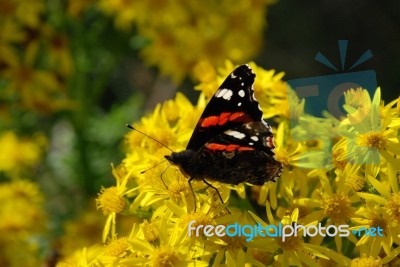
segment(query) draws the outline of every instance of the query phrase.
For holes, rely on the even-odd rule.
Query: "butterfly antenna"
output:
[[[140,174],[143,174],[148,171],[152,169],[165,162],[167,160],[162,160],[162,161],[149,168],[145,170],[140,172]]]
[[[162,143],[156,139],[144,133],[139,130],[128,124],[126,124],[126,128],[127,127],[142,134],[147,137],[158,143],[172,152],[175,152],[167,146]],[[156,167],[158,165],[157,163]]]

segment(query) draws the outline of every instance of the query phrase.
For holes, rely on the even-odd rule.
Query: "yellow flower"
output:
[[[112,241],[115,237],[116,229],[115,230],[116,220],[116,215],[122,213],[125,209],[127,205],[127,202],[123,195],[125,195],[135,191],[137,188],[129,189],[126,186],[130,178],[131,173],[127,173],[122,176],[113,166],[113,175],[117,182],[117,186],[110,187],[105,189],[103,188],[99,194],[96,200],[97,209],[101,208],[103,210],[103,214],[108,216],[106,222],[103,232],[102,241],[105,242],[108,235],[111,234]]]
[[[317,169],[310,172],[309,175],[318,177],[321,185],[320,189],[315,190],[311,197],[295,199],[293,204],[315,209],[307,215],[302,220],[303,223],[309,223],[315,221],[321,222],[326,218],[326,225],[334,225],[338,227],[340,225],[351,221],[355,217],[356,207],[360,204],[360,200],[353,190],[340,180],[331,184],[325,172]],[[342,248],[342,239],[337,234],[334,238],[337,249],[340,252]],[[351,235],[349,239],[355,240]]]
[[[43,238],[46,229],[47,221],[43,205],[43,196],[36,184],[26,180],[14,180],[14,181],[0,184],[0,248],[0,258],[2,263],[8,266],[40,266],[44,264],[39,256],[40,252],[40,245],[37,240]]]
[[[224,2],[204,1],[200,3],[193,1],[161,1],[157,0],[145,1],[132,0],[128,1],[101,0],[98,4],[99,9],[115,18],[115,27],[126,30],[135,25],[141,37],[149,41],[147,45],[142,49],[141,53],[145,61],[150,65],[156,65],[164,75],[171,76],[175,82],[180,82],[186,75],[191,74],[197,63],[203,60],[210,62],[214,66],[221,66],[227,57],[235,62],[244,62],[256,54],[260,48],[262,40],[261,35],[266,24],[265,19],[267,8],[273,1],[250,1],[242,0],[236,1],[234,5]]]
[[[40,25],[41,17],[45,8],[44,1],[40,0],[31,0],[33,1],[25,0],[8,0],[0,2],[0,9],[1,19],[6,18],[14,17],[18,22],[25,26],[35,28]]]
[[[400,151],[399,138],[397,134],[400,124],[400,119],[395,117],[395,113],[391,111],[391,106],[381,107],[381,99],[380,88],[378,88],[372,100],[370,98],[366,90],[357,89],[348,91],[345,95],[346,103],[344,107],[348,113],[348,118],[342,121],[338,132],[346,138],[346,142],[343,142],[342,146],[338,146],[337,149],[343,149],[345,154],[341,158],[345,157],[347,161],[354,162],[360,164],[366,163],[369,164],[380,164],[380,156],[395,165],[399,165],[400,161],[396,155],[400,155]],[[395,105],[393,102],[388,105]]]
[[[67,99],[65,93],[61,84],[54,73],[43,70],[38,70],[33,67],[37,56],[37,43],[32,43],[25,49],[23,59],[12,58],[14,60],[8,62],[7,68],[2,71],[2,75],[5,79],[6,83],[3,94],[9,99],[16,99],[23,108],[44,113],[48,113],[55,110],[73,108],[72,102]]]
[[[103,253],[106,248],[103,246],[97,244],[89,247],[86,247],[82,249],[77,250],[72,254],[64,258],[58,262],[56,266],[59,267],[75,267],[80,266],[78,267],[101,266],[106,266],[100,261],[100,257]]]
[[[381,181],[375,178],[377,176],[367,175],[367,180],[380,195],[363,192],[359,192],[358,195],[367,201],[366,207],[361,208],[359,212],[360,219],[355,219],[359,227],[375,227],[380,226],[383,230],[383,236],[378,236],[374,238],[369,236],[365,236],[358,241],[357,245],[362,245],[371,250],[370,255],[377,256],[382,247],[387,255],[390,253],[394,242],[400,245],[400,238],[399,234],[400,230],[400,196],[397,179],[393,167],[388,164],[386,172],[380,171],[379,175]]]
[[[0,149],[3,153],[0,153],[0,170],[8,173],[12,175],[19,174],[28,167],[32,167],[36,165],[41,158],[41,154],[46,142],[45,137],[39,134],[35,136],[32,140],[26,139],[19,139],[14,132],[10,131],[6,131],[0,135]]]
[[[373,267],[383,267],[383,265],[380,257],[376,257],[368,256],[370,257],[363,256],[361,257],[360,257],[353,259],[350,266],[353,267],[362,267],[366,266]]]
[[[191,248],[183,245],[177,241],[176,237],[172,236],[173,232],[169,232],[167,218],[164,216],[157,220],[157,224],[153,224],[152,228],[158,232],[159,234],[158,242],[149,241],[143,238],[143,233],[139,230],[135,230],[135,224],[134,226],[128,242],[133,255],[137,255],[137,257],[128,256],[125,260],[121,260],[121,264],[139,264],[142,266],[155,266],[159,267],[166,266],[186,266],[190,264],[198,266],[207,266],[207,262],[197,259],[201,255],[199,252],[191,251]],[[185,228],[180,230],[186,230]]]
[[[42,229],[45,216],[42,209],[43,199],[42,195],[37,185],[31,182],[23,180],[17,180],[9,183],[0,184],[0,196],[2,205],[0,205],[0,212],[1,216],[0,225],[0,230],[4,235],[7,231],[10,236],[13,232],[15,233],[27,231],[37,231],[38,229]]]
[[[266,238],[266,237],[254,240],[250,246],[262,249],[271,253],[274,255],[274,261],[281,266],[301,266],[305,264],[309,266],[317,266],[318,259],[329,259],[329,257],[335,261],[341,266],[345,266],[349,261],[347,258],[331,250],[324,247],[309,243],[307,243],[303,240],[301,227],[296,235],[288,236],[284,242],[280,236],[274,238],[270,237]],[[283,225],[290,225],[293,223],[297,223],[298,219],[298,209],[295,209],[291,214],[283,217],[280,223]],[[265,227],[269,225],[252,212],[251,214],[255,221]],[[274,220],[269,218],[269,223],[276,226],[278,229],[278,225]]]
[[[350,267],[362,267],[366,266],[371,267],[395,266],[397,266],[399,262],[398,258],[393,261],[393,257],[394,259],[399,253],[400,248],[393,249],[393,253],[391,253],[382,258],[379,256],[372,256],[365,253],[361,253],[363,254],[359,257],[355,258],[351,261],[351,263]]]
[[[12,43],[18,43],[22,42],[25,38],[26,34],[22,31],[21,27],[16,21],[11,19],[9,19],[2,21],[0,19],[0,45],[2,46],[9,45]],[[2,53],[2,57],[6,55],[8,55]],[[10,2],[8,1],[4,1],[1,3]],[[0,3],[0,5],[0,11],[2,8]]]
[[[210,68],[211,63],[207,59],[196,66],[195,71],[201,78],[201,84],[197,87],[201,92],[197,105],[193,105],[183,94],[179,94],[173,99],[157,105],[153,113],[142,118],[139,123],[134,123],[135,130],[126,135],[127,154],[120,167],[112,170],[118,185],[103,190],[98,199],[98,204],[108,216],[103,233],[103,241],[109,235],[108,252],[100,251],[95,261],[104,265],[129,266],[213,265],[242,266],[249,265],[264,266],[359,266],[363,264],[385,264],[396,262],[399,254],[400,200],[396,171],[398,159],[390,142],[397,143],[399,126],[397,100],[386,105],[380,104],[379,91],[372,101],[364,91],[350,91],[346,96],[346,108],[349,112],[349,117],[340,122],[331,117],[317,118],[304,114],[302,101],[292,94],[279,75],[253,66],[261,82],[255,85],[256,94],[260,95],[262,105],[273,105],[278,111],[265,106],[266,116],[274,116],[276,128],[274,132],[276,158],[285,165],[284,171],[277,183],[269,183],[259,187],[252,187],[252,196],[245,198],[245,185],[233,186],[213,182],[221,194],[224,204],[230,200],[229,215],[213,188],[208,188],[200,181],[193,181],[193,193],[184,174],[174,166],[169,167],[163,159],[164,155],[184,149],[206,104],[227,72],[233,68],[233,63],[226,61],[226,70]],[[245,236],[208,236],[204,233],[189,236],[188,223],[195,221],[191,226],[210,225],[229,225],[236,222],[241,225],[254,225],[254,221],[265,227],[266,223],[259,216],[268,218],[268,222],[273,225],[291,225],[298,222],[304,226],[315,226],[319,223],[323,226],[349,224],[351,231],[366,227],[381,227],[384,231],[384,237],[357,236],[352,231],[348,237],[337,236],[330,238],[319,235],[303,238],[302,228],[293,236],[283,239],[278,237],[256,236],[248,243]],[[359,136],[379,131],[385,132],[383,138],[374,143],[383,157],[379,164],[358,164],[346,161],[351,152],[350,135]],[[116,233],[116,214],[136,217],[130,234]],[[137,132],[138,130],[161,141],[156,141]],[[248,215],[247,210],[253,210],[251,219]],[[339,138],[335,134],[339,131],[344,135]],[[262,96],[264,90],[269,97]],[[375,139],[363,137],[359,140]],[[342,133],[345,128],[350,134]],[[348,256],[359,257],[352,260]],[[235,189],[237,194],[230,194]],[[81,260],[89,259],[82,256]]]

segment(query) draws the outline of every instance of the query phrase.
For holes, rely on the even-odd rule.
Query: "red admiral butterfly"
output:
[[[196,126],[185,151],[175,152],[165,157],[169,162],[179,167],[182,173],[190,177],[188,181],[192,191],[191,180],[201,180],[218,192],[219,199],[223,202],[218,190],[205,180],[208,179],[235,185],[245,182],[255,185],[262,185],[266,182],[273,181],[280,177],[284,166],[274,158],[274,146],[272,129],[262,118],[263,114],[257,101],[254,96],[253,84],[255,79],[255,74],[248,65],[242,65],[235,69],[222,84],[209,102]]]

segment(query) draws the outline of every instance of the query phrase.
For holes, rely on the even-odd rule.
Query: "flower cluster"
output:
[[[99,9],[113,17],[117,28],[126,30],[135,25],[142,41],[146,43],[141,52],[144,59],[148,64],[157,66],[162,74],[170,76],[177,82],[181,81],[186,75],[190,74],[199,61],[203,60],[208,61],[214,66],[222,65],[226,57],[236,62],[244,62],[254,56],[260,49],[262,42],[262,32],[265,26],[266,7],[274,2],[267,0],[258,1],[238,0],[233,4],[227,1],[213,1],[208,0],[200,2],[192,1],[144,1],[136,0],[130,1],[116,0],[100,0],[98,4]]]
[[[43,203],[43,196],[37,185],[26,180],[19,179],[12,182],[4,183],[0,184],[0,214],[1,218],[0,225],[0,245],[1,249],[0,262],[5,266],[39,266],[43,261],[37,256],[41,248],[40,239],[43,238],[46,230],[47,219],[42,207]],[[15,256],[16,251],[24,256]]]
[[[43,19],[46,8],[45,1],[40,0],[30,1],[19,0],[15,1],[6,0],[0,3],[0,52],[2,56],[0,60],[0,79],[2,92],[0,96],[2,103],[6,103],[7,108],[16,108],[44,113],[50,113],[54,111],[71,107],[71,102],[67,99],[63,81],[74,70],[66,36],[58,32],[48,23]]]
[[[43,149],[46,145],[46,139],[43,135],[39,134],[35,135],[33,139],[26,139],[18,138],[16,134],[12,131],[8,131],[0,134],[0,148],[2,152],[0,155],[0,172],[4,172],[10,177],[19,177],[23,175],[27,171],[31,168],[36,166],[41,158],[41,154]]]
[[[204,67],[197,70],[204,78],[196,89],[201,91],[197,104],[193,106],[184,95],[178,93],[175,98],[157,106],[153,113],[134,124],[134,128],[158,139],[160,144],[134,130],[126,135],[127,154],[122,163],[112,170],[117,185],[102,189],[97,199],[97,205],[107,217],[103,233],[104,246],[94,245],[65,258],[59,266],[162,266],[184,266],[188,265],[205,266],[243,266],[247,264],[262,266],[380,266],[389,263],[395,265],[399,264],[400,227],[399,158],[400,98],[385,105],[381,99],[379,87],[372,98],[363,88],[346,91],[344,107],[348,117],[337,120],[329,116],[322,118],[313,117],[303,112],[304,103],[281,79],[283,75],[264,70],[250,62],[256,76],[255,91],[265,115],[274,125],[276,158],[284,164],[284,172],[276,183],[267,183],[262,186],[230,185],[211,182],[219,191],[224,202],[220,201],[214,190],[199,182],[193,182],[194,196],[191,191],[186,177],[176,168],[161,161],[163,156],[170,153],[165,146],[174,151],[183,150],[190,137],[195,124],[212,92],[233,68],[232,63],[227,62],[226,67],[216,71],[211,68],[207,74]],[[243,236],[229,237],[188,236],[188,223],[194,220],[199,225],[255,224],[266,225],[291,225],[297,223],[308,226],[321,224],[323,226],[347,224],[352,233],[347,237],[316,236],[304,238],[301,232],[284,240],[272,237],[256,237],[248,243]],[[124,217],[132,217],[136,219],[129,234],[121,234],[116,223]],[[358,236],[352,231],[363,228],[380,227],[383,231],[383,236]]]

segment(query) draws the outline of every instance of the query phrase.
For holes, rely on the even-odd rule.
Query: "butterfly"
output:
[[[178,166],[183,174],[187,176],[190,188],[194,192],[190,183],[194,180],[204,181],[209,186],[216,190],[222,203],[224,203],[217,189],[206,180],[211,180],[234,185],[244,182],[254,185],[262,185],[267,182],[271,181],[275,182],[280,176],[283,170],[283,165],[274,158],[274,141],[271,127],[262,118],[263,114],[254,95],[253,85],[255,78],[255,72],[246,64],[238,67],[226,78],[208,103],[196,126],[185,150],[173,153],[164,157],[172,164]]]

